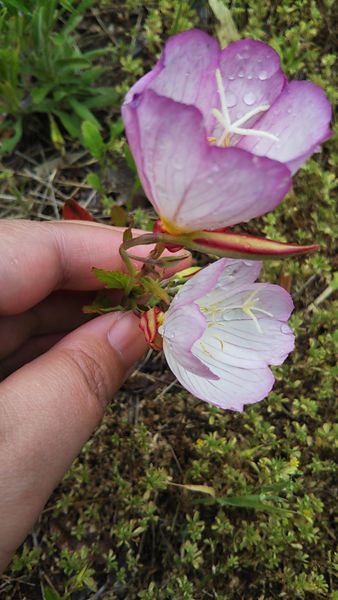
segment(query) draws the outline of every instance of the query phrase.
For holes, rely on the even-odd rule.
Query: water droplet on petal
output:
[[[245,52],[238,53],[236,54],[236,58],[239,60],[245,60],[249,58],[249,57],[248,53],[244,51]],[[245,48],[242,49],[245,50]]]
[[[268,75],[267,71],[264,70],[262,71],[258,74],[258,78],[263,81],[264,79],[265,81],[268,77]]]
[[[281,333],[286,335],[290,335],[290,333],[291,333],[289,328],[288,325],[284,324],[282,324],[280,328],[280,331]]]
[[[249,92],[245,94],[243,98],[244,102],[249,106],[253,105],[254,104],[256,99],[255,95],[251,92]]]
[[[253,75],[252,74],[248,74],[247,77],[248,81],[249,80],[253,79]]]
[[[235,76],[233,75],[229,75],[228,78],[231,82],[232,81],[235,79]]]
[[[243,78],[244,76],[244,71],[239,71],[238,76],[239,78]]]

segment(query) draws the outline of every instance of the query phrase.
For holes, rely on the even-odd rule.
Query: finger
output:
[[[20,348],[9,355],[0,362],[0,382],[2,381],[12,373],[27,363],[33,360],[50,349],[68,333],[64,332],[62,333],[58,333],[32,337],[22,344]]]
[[[92,302],[96,292],[80,292],[58,291],[53,293],[47,298],[36,306],[23,313],[4,317],[0,317],[0,360],[9,355],[22,345],[27,340],[32,336],[71,331],[93,317],[90,315],[85,315],[82,310],[83,306]]]
[[[68,335],[49,351],[7,378],[0,386],[0,567],[5,567],[15,549],[22,541],[42,509],[48,497],[102,417],[106,404],[121,384],[135,361],[141,357],[145,349],[145,342],[138,325],[138,320],[132,313],[104,315],[93,320]]]
[[[125,266],[119,254],[119,247],[122,241],[123,230],[109,226],[86,222],[42,222],[5,220],[0,223],[0,281],[7,283],[1,286],[0,295],[0,314],[5,315],[16,314],[32,307],[56,289],[87,290],[99,289],[103,287],[90,269],[94,266],[109,270],[125,270]],[[178,265],[166,270],[166,275],[189,266],[190,260],[184,260]],[[150,245],[137,247],[137,255],[147,256],[152,248]]]

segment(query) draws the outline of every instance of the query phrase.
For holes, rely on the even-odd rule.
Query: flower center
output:
[[[209,142],[221,147],[226,147],[231,145],[231,136],[234,134],[245,136],[254,136],[271,139],[273,141],[278,141],[278,137],[268,132],[242,127],[248,120],[260,113],[267,111],[271,106],[267,104],[262,104],[249,111],[236,121],[231,123],[230,117],[227,105],[226,97],[221,74],[220,69],[217,68],[215,72],[216,83],[220,99],[220,104],[221,110],[214,108],[212,109],[212,113],[218,122],[224,129],[222,134],[217,138],[212,136],[208,138]]]
[[[200,310],[208,317],[212,317],[208,323],[208,327],[211,327],[215,325],[222,326],[224,325],[222,318],[222,316],[225,312],[236,309],[240,309],[253,320],[256,327],[259,333],[262,335],[263,331],[257,318],[254,312],[257,312],[273,318],[273,314],[255,305],[259,302],[259,297],[257,297],[257,291],[253,290],[246,298],[242,304],[235,304],[224,307],[219,304],[215,304],[204,307],[205,306],[200,306]]]

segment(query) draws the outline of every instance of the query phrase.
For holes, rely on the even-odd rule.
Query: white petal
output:
[[[250,369],[265,368],[268,364],[280,365],[294,348],[294,335],[288,324],[272,319],[265,318],[259,320],[261,332],[257,330],[256,324],[251,320],[223,321],[222,325],[208,327],[201,339],[196,342],[192,349],[193,354],[208,365],[211,370],[221,377],[223,369],[230,365]]]
[[[243,369],[236,367],[224,368],[222,372],[222,378],[218,380],[209,380],[194,374],[188,371],[182,367],[168,349],[164,347],[164,351],[169,367],[180,382],[185,388],[198,398],[225,409],[241,411],[244,405],[258,402],[267,396],[272,387],[274,382],[274,378],[269,368],[257,369]]]
[[[218,297],[222,300],[234,290],[246,284],[250,284],[254,282],[260,273],[262,263],[258,261],[241,260],[228,258],[222,258],[207,266],[191,278],[182,288],[175,297],[172,305],[179,306],[184,304],[191,303],[203,297],[203,306],[207,306],[216,302]]]

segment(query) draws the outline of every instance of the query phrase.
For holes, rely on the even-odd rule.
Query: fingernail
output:
[[[110,344],[120,354],[126,369],[130,369],[135,362],[140,359],[140,358],[144,352],[146,345],[144,337],[139,327],[139,319],[132,313],[126,313],[119,318],[113,325],[108,332],[107,336]]]

